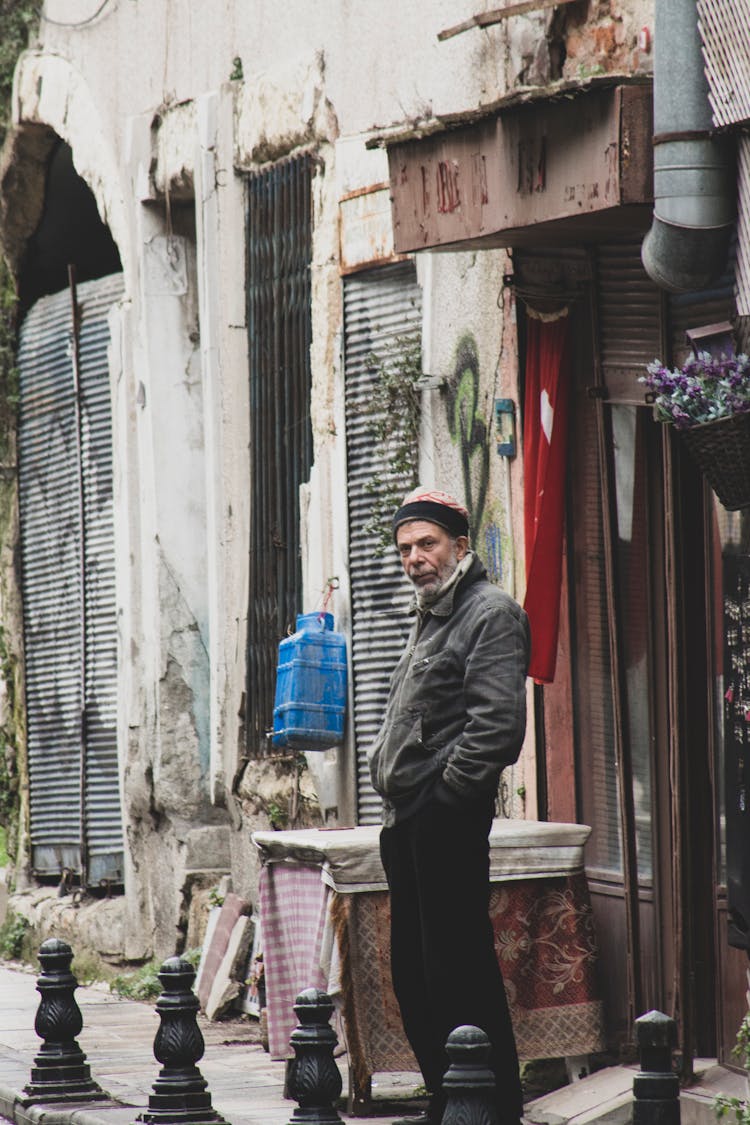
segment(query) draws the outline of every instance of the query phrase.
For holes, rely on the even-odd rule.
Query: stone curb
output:
[[[0,1114],[17,1125],[114,1125],[121,1117],[123,1121],[135,1121],[136,1116],[146,1108],[122,1102],[108,1096],[94,1102],[49,1103],[23,1104],[24,1096],[19,1090],[0,1083]]]

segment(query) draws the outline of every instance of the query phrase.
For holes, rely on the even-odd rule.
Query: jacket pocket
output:
[[[403,796],[411,791],[423,779],[423,763],[432,756],[433,750],[424,745],[421,712],[403,711],[392,725],[383,739],[376,745],[371,765],[374,786],[380,794],[390,797]]]

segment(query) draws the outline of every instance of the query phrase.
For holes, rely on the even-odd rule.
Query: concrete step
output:
[[[528,1125],[628,1125],[632,1120],[632,1083],[639,1066],[635,1065],[606,1068],[560,1089],[532,1100],[525,1106],[524,1117]],[[715,1100],[719,1096],[745,1098],[747,1094],[745,1076],[718,1065],[715,1059],[699,1059],[694,1061],[695,1081],[681,1091],[680,1100],[681,1125],[716,1125]]]

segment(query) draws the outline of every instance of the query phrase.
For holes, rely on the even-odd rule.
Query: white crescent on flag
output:
[[[547,440],[548,444],[551,444],[554,416],[554,409],[550,401],[546,387],[541,391],[540,400],[540,418],[541,426]]]

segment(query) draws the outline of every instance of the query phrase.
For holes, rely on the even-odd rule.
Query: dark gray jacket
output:
[[[525,734],[526,718],[525,682],[530,648],[529,627],[525,612],[509,595],[488,581],[482,563],[475,557],[466,575],[429,609],[419,612],[406,647],[393,675],[384,721],[369,755],[372,784],[384,800],[384,824],[393,824],[397,809],[421,804],[419,794],[438,787],[447,801],[478,799],[496,791],[500,770],[517,760]]]

